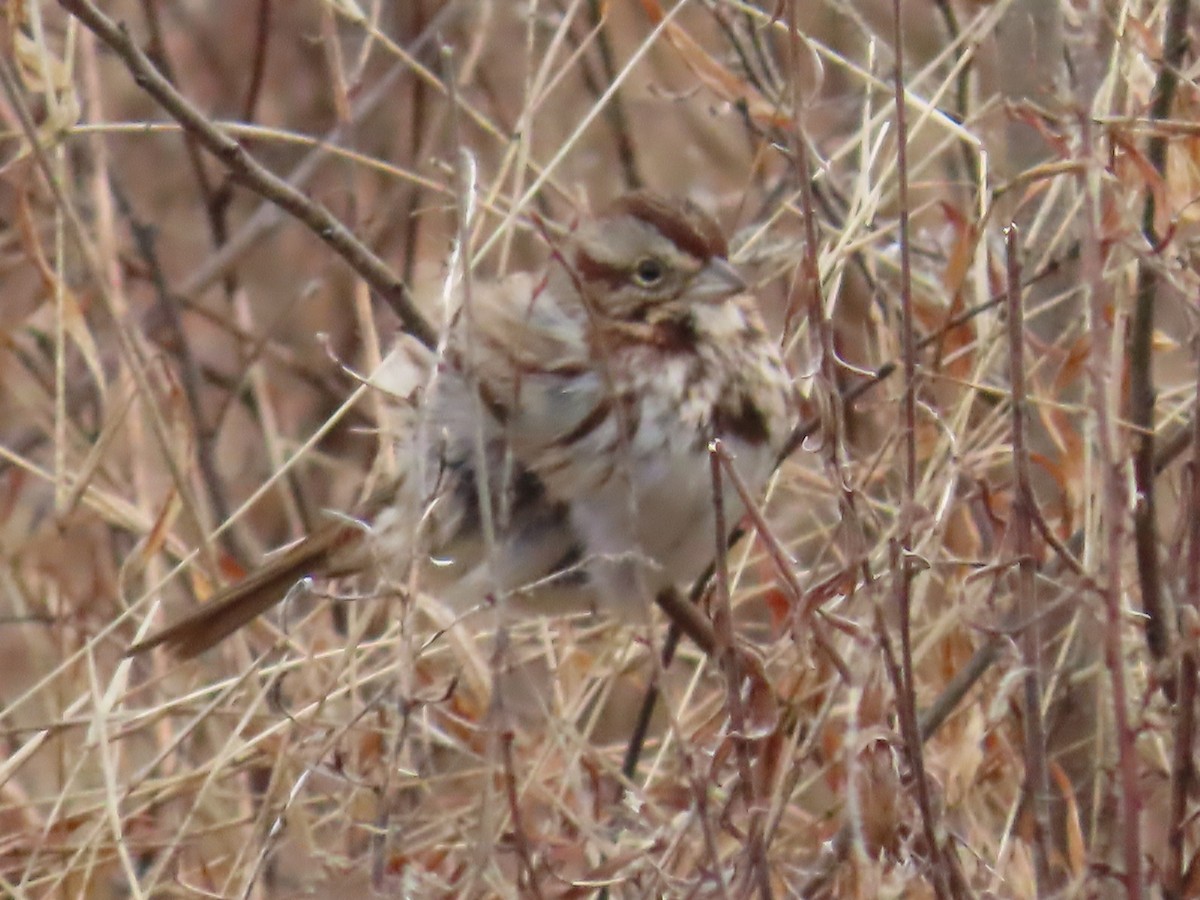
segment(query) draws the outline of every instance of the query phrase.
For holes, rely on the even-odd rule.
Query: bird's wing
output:
[[[475,290],[470,310],[461,310],[452,318],[444,352],[423,409],[418,458],[427,497],[428,574],[447,603],[460,610],[493,595],[520,593],[555,573],[578,556],[578,541],[570,526],[566,506],[550,492],[533,467],[545,446],[585,413],[593,401],[579,392],[581,366],[587,365],[580,326],[548,300],[533,276],[520,274]],[[494,534],[494,553],[488,554],[485,534]]]

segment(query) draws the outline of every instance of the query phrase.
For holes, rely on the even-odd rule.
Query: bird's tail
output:
[[[164,646],[179,658],[188,659],[199,655],[283,600],[295,584],[303,578],[346,574],[344,560],[359,555],[346,552],[352,542],[362,542],[365,537],[363,529],[344,520],[329,523],[285,552],[279,554],[242,580],[217,592],[210,600],[186,617],[135,643],[126,650],[126,656],[138,655],[158,646]]]

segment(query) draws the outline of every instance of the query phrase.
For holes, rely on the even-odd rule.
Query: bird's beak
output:
[[[687,294],[701,301],[715,302],[745,291],[747,287],[746,282],[734,266],[723,258],[714,257],[698,272],[687,290]]]

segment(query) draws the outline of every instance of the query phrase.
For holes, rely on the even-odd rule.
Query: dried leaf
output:
[[[1073,787],[1068,776],[1060,764],[1051,759],[1049,771],[1057,786],[1065,804],[1064,817],[1064,824],[1066,835],[1067,862],[1074,877],[1079,878],[1085,873],[1087,866],[1087,857],[1082,826]]]
[[[743,681],[741,688],[741,696],[744,714],[744,737],[751,740],[764,739],[775,733],[778,728],[780,719],[778,702],[774,691],[761,666],[756,666],[755,671],[748,671],[743,663],[742,669]]]
[[[148,559],[160,552],[165,544],[171,527],[182,508],[178,493],[172,489],[160,506],[159,511],[150,530],[142,543],[136,558],[136,566],[140,569]]]
[[[942,274],[942,281],[949,294],[956,297],[960,292],[973,259],[978,242],[978,230],[973,223],[967,221],[956,207],[944,202],[940,204],[947,222],[954,231],[955,236],[947,262]]]

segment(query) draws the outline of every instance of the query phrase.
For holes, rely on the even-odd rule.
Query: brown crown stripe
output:
[[[727,258],[728,246],[725,236],[717,222],[706,212],[689,201],[674,201],[649,192],[640,191],[624,195],[614,203],[611,212],[617,214],[627,214],[652,226],[660,231],[679,248],[701,260],[707,260],[714,257]]]

